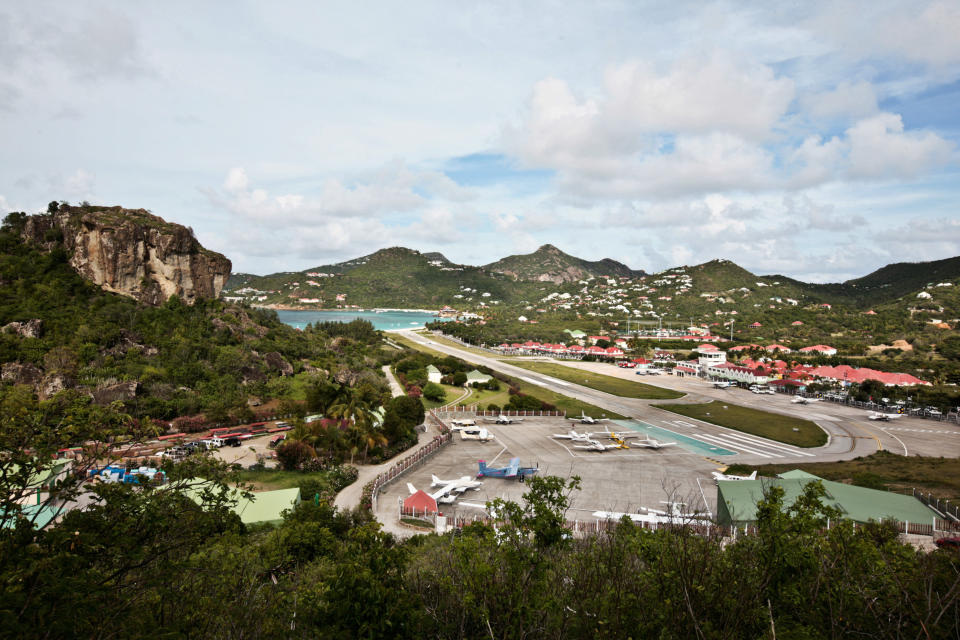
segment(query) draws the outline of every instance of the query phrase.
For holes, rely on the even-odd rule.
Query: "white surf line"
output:
[[[765,452],[749,448],[738,442],[731,442],[726,440],[721,437],[704,434],[696,434],[696,437],[709,441],[714,444],[719,444],[725,448],[730,448],[742,452],[752,453],[761,457],[769,458],[773,457],[780,458],[784,457],[783,455],[770,452]]]
[[[775,444],[767,441],[749,437],[741,434],[729,434],[729,433],[724,436],[741,440],[742,440],[755,445],[784,451],[798,456],[815,457],[815,454],[798,450],[792,447],[779,444]]]

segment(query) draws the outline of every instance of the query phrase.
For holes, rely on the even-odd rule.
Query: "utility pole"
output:
[[[735,320],[731,320],[730,323],[730,340],[732,343],[733,337],[733,329]]]

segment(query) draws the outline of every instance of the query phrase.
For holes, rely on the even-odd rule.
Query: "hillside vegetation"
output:
[[[505,274],[521,281],[551,282],[555,284],[581,280],[592,277],[609,276],[630,278],[644,275],[644,271],[636,271],[623,264],[611,259],[604,259],[600,261],[588,261],[567,254],[550,244],[545,244],[530,254],[512,255],[484,266],[488,271]]]

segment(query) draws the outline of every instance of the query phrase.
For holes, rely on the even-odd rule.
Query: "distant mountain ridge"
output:
[[[897,309],[911,306],[903,301],[940,282],[960,279],[960,257],[925,263],[901,263],[888,265],[865,276],[840,283],[807,283],[782,275],[757,275],[729,260],[717,259],[699,264],[675,267],[651,275],[610,259],[589,261],[572,256],[549,244],[530,254],[509,256],[484,266],[454,264],[440,253],[392,247],[350,260],[305,270],[261,276],[235,273],[225,287],[226,296],[236,296],[258,304],[311,308],[347,306],[402,308],[438,308],[444,304],[460,308],[518,304],[535,305],[552,292],[575,294],[582,287],[578,281],[606,276],[632,279],[633,305],[677,317],[696,317],[717,311],[753,314],[775,306],[840,305],[864,311],[896,302]],[[949,319],[953,305],[947,304],[943,314]],[[245,288],[261,292],[233,293]]]
[[[517,280],[526,281],[549,282],[557,284],[601,276],[636,277],[645,275],[644,271],[634,270],[624,264],[608,258],[598,261],[589,261],[569,255],[551,244],[545,244],[532,253],[509,256],[484,266],[486,270],[507,275]]]

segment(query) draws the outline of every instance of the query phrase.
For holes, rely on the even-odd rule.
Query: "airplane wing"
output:
[[[514,458],[510,460],[507,470],[506,476],[511,477],[516,476],[519,468],[520,458]]]
[[[553,434],[552,437],[558,439],[573,439],[573,436],[569,434]]]

